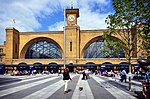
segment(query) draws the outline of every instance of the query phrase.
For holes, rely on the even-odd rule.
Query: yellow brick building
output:
[[[77,20],[79,16],[79,9],[66,9],[66,23],[63,31],[58,31],[36,32],[20,32],[16,29],[12,27],[7,27],[6,30],[6,40],[3,45],[0,46],[1,56],[1,61],[0,63],[5,66],[5,71],[7,70],[8,73],[10,73],[14,70],[20,69],[30,69],[30,67],[36,67],[33,69],[46,70],[54,70],[55,73],[59,69],[63,69],[64,65],[65,62],[65,66],[69,67],[69,68],[71,72],[75,72],[77,70],[81,70],[85,68],[87,68],[94,71],[95,70],[99,70],[105,65],[108,70],[118,70],[122,68],[129,68],[124,65],[121,64],[126,63],[126,59],[122,56],[119,58],[114,57],[116,56],[110,57],[99,50],[99,47],[102,47],[105,42],[106,41],[102,39],[103,32],[104,34],[105,29],[97,30],[80,30],[80,26],[77,24]],[[136,49],[135,51],[132,60],[132,64],[134,64],[132,67],[132,72],[134,72],[134,69],[137,64],[136,60],[138,55],[136,53]],[[115,35],[113,40],[121,40],[119,36]],[[66,57],[65,56],[66,61],[64,61],[64,54]],[[123,56],[123,51],[122,54]]]

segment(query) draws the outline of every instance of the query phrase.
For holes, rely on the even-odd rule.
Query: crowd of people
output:
[[[81,74],[83,75],[82,80],[85,80],[90,78],[89,74],[93,74],[101,76],[114,77],[118,77],[122,83],[123,81],[128,82],[126,81],[127,77],[127,74],[125,69],[124,69],[121,71],[115,71],[111,70],[109,71],[105,70],[103,71],[99,70],[95,70],[94,72],[91,70],[86,68],[80,71],[76,70],[76,74]],[[24,70],[13,70],[12,74],[10,75],[14,76],[27,75],[42,74],[52,74],[54,73],[52,69],[50,72],[49,70],[31,70],[33,71],[29,70],[30,71]],[[139,69],[138,72],[137,70],[133,76],[133,79],[138,79],[138,80],[142,79],[142,75],[143,75],[141,71]],[[59,70],[55,73],[58,73],[58,76],[64,72],[63,70]]]
[[[29,75],[42,74],[53,74],[54,73],[52,69],[51,71],[45,70],[12,70],[14,71],[10,74],[13,76],[16,76]]]

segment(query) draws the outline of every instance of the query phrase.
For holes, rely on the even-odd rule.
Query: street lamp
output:
[[[65,28],[66,24],[66,20],[65,11],[65,7],[64,10],[64,69],[66,66],[66,26]]]

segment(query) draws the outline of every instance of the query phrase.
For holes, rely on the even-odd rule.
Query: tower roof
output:
[[[79,9],[67,9],[65,10],[66,14],[66,18],[67,16],[67,14],[76,14],[77,17],[79,17]]]

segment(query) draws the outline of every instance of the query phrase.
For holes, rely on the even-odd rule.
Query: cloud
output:
[[[112,12],[109,12],[111,11],[106,8],[110,8],[111,4],[110,3],[111,0],[86,0],[86,3],[85,0],[81,0],[77,2],[77,1],[74,0],[74,6],[78,8],[79,8],[79,12],[80,16],[79,14],[80,17],[78,19],[78,25],[79,25],[81,30],[84,29],[82,30],[98,29],[106,29],[107,25],[105,22],[106,18],[109,14],[112,14]],[[62,20],[60,23],[58,22],[53,25],[49,26],[49,30],[56,30],[54,29],[62,30],[64,25],[63,23],[62,25]]]
[[[64,8],[70,8],[71,0],[1,0],[0,7],[1,7],[0,12],[0,45],[3,44],[3,40],[4,42],[6,38],[6,34],[5,31],[6,27],[15,27],[17,30],[22,31],[32,31],[39,30],[44,27],[47,27],[47,29],[55,31],[56,30],[63,30],[64,23],[63,20],[59,19],[56,22],[52,22],[53,21],[54,21],[51,16],[56,17],[55,14],[63,11]],[[72,0],[73,4],[73,5],[75,8],[79,8],[80,12],[80,16],[78,19],[78,24],[80,25],[81,29],[96,29],[105,28],[106,25],[105,25],[104,21],[106,17],[110,12],[103,13],[102,14],[101,9],[107,8],[105,7],[108,6],[111,0]],[[51,23],[53,24],[46,24],[46,25],[42,23],[44,21],[49,19],[51,18]],[[13,23],[13,19],[15,19],[15,23]],[[62,14],[64,13],[59,13]]]
[[[83,9],[80,10],[80,18],[78,19],[78,23],[82,30],[83,29],[87,29],[85,30],[92,29],[106,29],[107,26],[105,22],[106,18],[110,13],[102,14],[94,12],[92,12],[89,10],[83,8]]]
[[[5,28],[8,27],[14,27],[18,29],[20,31],[34,31],[34,29],[41,27],[41,25],[36,18],[36,17],[40,15],[45,8],[47,3],[48,3],[49,0],[43,0],[40,2],[36,0],[29,0],[31,1],[27,0],[3,0],[5,1],[1,1],[0,6],[1,6],[0,13],[1,13],[0,16],[0,36],[1,34],[0,44],[2,44],[6,37],[4,36],[6,35],[5,32]],[[15,23],[14,24],[13,19],[15,19]]]
[[[65,21],[60,21],[62,22],[58,22],[48,27],[49,30],[52,31],[56,31],[57,30],[62,31],[65,23],[63,22]]]

